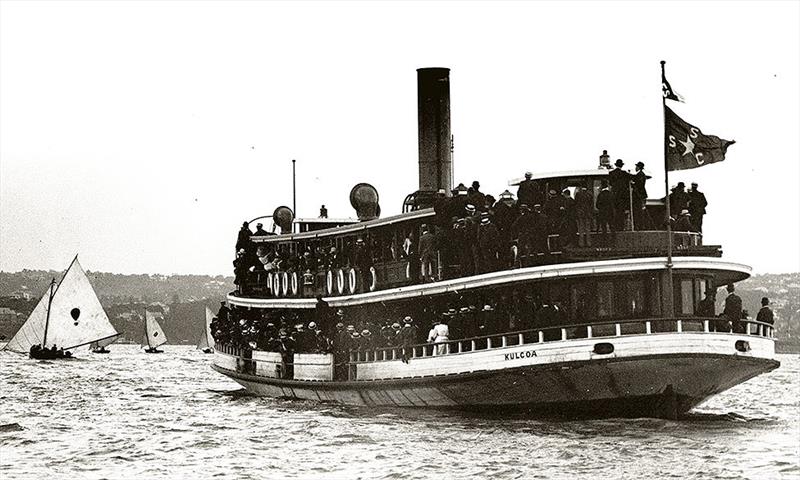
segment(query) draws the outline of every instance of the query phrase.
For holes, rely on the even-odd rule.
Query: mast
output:
[[[662,102],[663,130],[664,134],[662,139],[663,143],[664,168],[665,176],[665,211],[666,219],[668,253],[666,267],[667,271],[666,280],[666,288],[667,292],[664,296],[665,317],[670,318],[674,317],[674,304],[673,297],[674,293],[673,282],[672,240],[671,223],[670,200],[669,196],[668,163],[667,157],[668,153],[668,148],[666,132],[667,127],[666,110],[666,97],[662,92]],[[665,79],[665,61],[660,61],[662,78]]]
[[[296,170],[295,168],[296,164],[296,160],[292,158],[292,185],[293,201],[293,205],[292,209],[295,216],[297,215],[296,202]]]
[[[148,348],[152,348],[150,344],[150,339],[147,327],[148,322],[147,319],[147,310],[145,305],[144,311],[145,315],[144,316],[144,334],[147,344]]]
[[[46,347],[47,333],[49,323],[50,309],[54,293],[55,280],[54,277],[51,281],[48,301],[48,305],[45,326],[43,338],[41,346],[43,350]]]

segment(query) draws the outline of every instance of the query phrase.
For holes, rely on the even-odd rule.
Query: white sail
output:
[[[26,322],[17,333],[7,347],[11,350],[24,353],[28,351],[33,344],[40,344],[44,341],[47,346],[55,345],[66,350],[98,341],[115,338],[119,335],[109,320],[76,256],[53,293],[49,306],[49,321],[48,317],[48,304],[50,289],[45,293]]]
[[[4,348],[5,349],[21,353],[28,353],[32,345],[37,344],[41,344],[44,333],[50,293],[50,287],[48,287],[26,321],[11,339]]]
[[[113,337],[91,343],[90,346],[91,349],[97,349],[105,347],[117,341],[119,337],[119,335]]]
[[[167,339],[162,329],[157,320],[156,314],[146,310],[145,313],[145,335],[142,344],[152,348],[157,347],[166,343],[167,343]]]
[[[203,350],[209,348],[214,349],[214,340],[212,335],[210,326],[214,316],[213,312],[206,306],[205,313],[205,327],[198,343],[196,349]]]

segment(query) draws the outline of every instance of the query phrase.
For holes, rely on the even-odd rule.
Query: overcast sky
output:
[[[631,166],[642,160],[653,177],[647,186],[651,197],[664,196],[660,60],[667,60],[667,79],[687,103],[671,105],[678,115],[707,133],[736,141],[722,163],[670,174],[670,183],[698,181],[710,202],[704,224],[705,243],[722,244],[726,259],[751,265],[756,273],[800,271],[800,10],[798,2],[620,2],[402,3],[33,2],[1,1],[0,6],[0,270],[35,268],[63,270],[77,252],[86,269],[124,273],[168,273],[229,274],[237,230],[243,220],[270,214],[277,205],[291,205],[291,159],[297,159],[298,216],[316,216],[323,202],[333,217],[355,216],[347,197],[354,183],[369,182],[379,190],[383,216],[399,213],[404,196],[417,189],[416,68],[437,66],[451,68],[451,108],[456,182],[480,181],[485,191],[496,195],[524,172],[595,168],[602,149]]]

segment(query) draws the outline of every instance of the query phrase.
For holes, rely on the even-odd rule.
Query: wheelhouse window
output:
[[[693,278],[685,277],[679,277],[674,279],[673,283],[674,287],[674,301],[676,314],[683,316],[690,316],[696,313],[698,304],[705,296],[706,290],[711,287],[711,280],[706,277],[697,277]]]

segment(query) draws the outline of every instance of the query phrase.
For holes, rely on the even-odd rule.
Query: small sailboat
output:
[[[210,326],[214,316],[213,312],[206,306],[205,313],[205,326],[197,345],[196,349],[200,350],[204,353],[214,353],[214,340],[212,335]]]
[[[28,354],[32,359],[56,359],[72,357],[71,350],[96,342],[113,342],[120,335],[110,322],[76,255],[58,285],[53,278],[48,290],[42,297],[26,321],[3,349]]]
[[[115,342],[119,337],[113,337],[115,338],[92,342],[90,345],[90,352],[98,354],[107,354],[111,351],[105,347]]]
[[[144,334],[142,342],[142,346],[145,347],[145,353],[163,353],[163,351],[156,348],[168,342],[167,339],[160,325],[157,320],[156,315],[152,312],[145,310]]]

